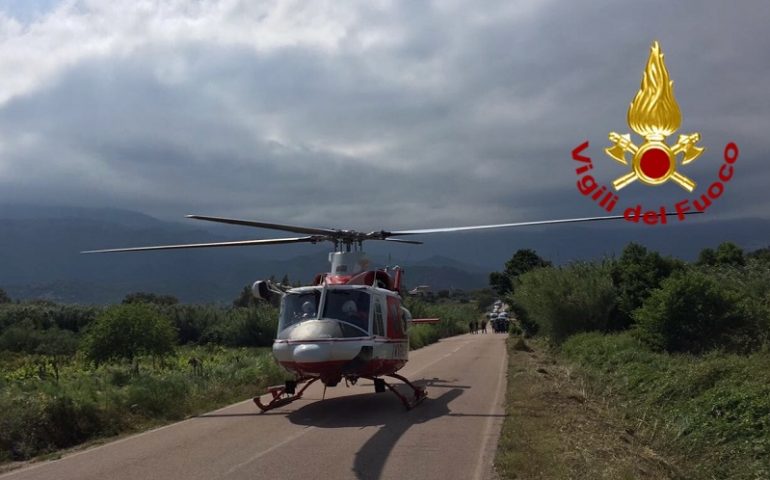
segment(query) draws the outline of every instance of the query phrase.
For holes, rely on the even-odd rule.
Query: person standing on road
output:
[[[482,319],[481,324],[481,331],[484,335],[485,334],[487,333],[486,326],[487,328],[487,323],[486,319]]]

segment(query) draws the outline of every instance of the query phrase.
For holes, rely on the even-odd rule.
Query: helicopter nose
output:
[[[293,353],[294,361],[301,363],[312,363],[325,362],[331,360],[331,345],[325,344],[300,344],[295,347]]]

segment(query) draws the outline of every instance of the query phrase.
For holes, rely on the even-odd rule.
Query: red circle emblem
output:
[[[644,152],[640,160],[639,167],[645,176],[652,179],[659,179],[665,176],[669,170],[670,166],[670,158],[667,152],[659,148],[650,148]]]

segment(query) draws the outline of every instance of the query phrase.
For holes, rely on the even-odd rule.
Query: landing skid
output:
[[[406,378],[398,374],[392,373],[392,374],[385,375],[402,381],[412,389],[414,396],[411,400],[399,392],[392,384],[385,382],[383,378],[365,377],[361,377],[371,380],[375,383],[375,391],[379,392],[384,391],[380,385],[386,387],[399,398],[407,410],[410,410],[420,403],[427,397],[427,393],[425,389],[414,385]]]
[[[292,382],[288,382],[284,385],[280,385],[269,387],[268,391],[272,396],[271,402],[264,404],[262,403],[260,397],[254,397],[253,401],[258,407],[263,412],[289,404],[296,400],[300,399],[307,388],[321,377],[304,377]],[[411,400],[402,394],[391,384],[381,378],[371,377],[359,377],[373,381],[375,385],[375,392],[383,392],[386,387],[399,398],[406,409],[410,410],[420,403],[427,397],[427,393],[425,389],[414,385],[409,380],[402,376],[394,373],[385,376],[400,380],[412,389],[414,397]],[[296,385],[306,382],[302,388],[295,393]],[[350,380],[354,385],[357,377]]]
[[[268,388],[268,392],[272,395],[271,401],[266,405],[262,404],[260,397],[254,397],[253,401],[257,406],[263,412],[286,405],[301,398],[304,392],[309,386],[321,377],[305,377],[293,382],[288,382],[284,385],[273,386]],[[296,386],[302,382],[307,382],[299,391],[295,393]]]

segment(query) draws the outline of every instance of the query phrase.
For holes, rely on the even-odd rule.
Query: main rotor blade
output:
[[[82,251],[81,254],[104,253],[127,252],[161,250],[186,249],[217,247],[226,247],[276,244],[299,243],[316,243],[325,239],[313,236],[306,237],[267,239],[223,242],[188,244],[123,248]]]
[[[425,242],[418,241],[406,240],[391,238],[386,238],[376,239],[375,237],[375,240],[381,240],[394,242],[410,244],[421,245]]]
[[[309,227],[278,224],[246,220],[196,215],[186,215],[186,218],[201,220],[220,223],[278,230],[286,231],[294,233],[300,233],[318,235],[331,235],[338,232],[332,229]]]
[[[624,215],[617,215],[613,216],[591,217],[565,219],[534,221],[499,224],[440,228],[394,231],[388,233],[389,236],[423,234],[482,230],[502,228],[526,226],[543,225],[571,223],[611,220],[622,219]],[[674,212],[665,214],[668,216],[678,215]],[[691,212],[694,213],[702,213],[700,212]]]

